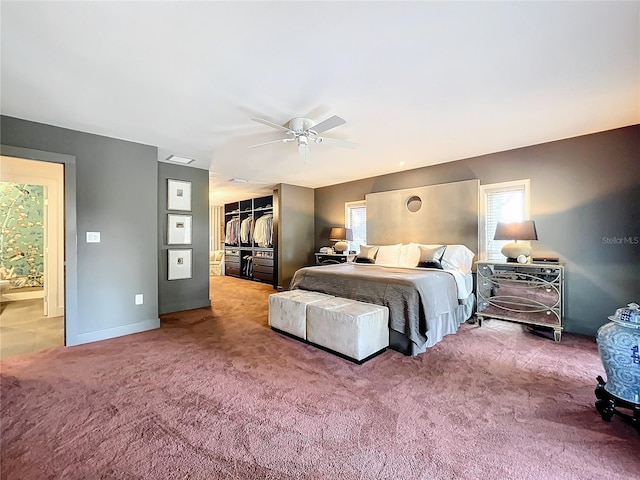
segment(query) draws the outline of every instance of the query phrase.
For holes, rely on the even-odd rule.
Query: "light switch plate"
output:
[[[86,235],[86,242],[89,243],[100,243],[100,232],[87,232]]]
[[[142,305],[143,303],[143,294],[136,294],[135,297],[135,304],[138,305]]]

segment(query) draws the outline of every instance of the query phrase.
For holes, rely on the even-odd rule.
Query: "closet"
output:
[[[274,259],[274,229],[273,196],[270,195],[226,204],[224,208],[225,218],[225,274],[232,276],[264,282],[275,286],[277,276]]]
[[[287,289],[296,270],[302,267],[315,264],[314,253],[314,189],[286,184],[276,184],[271,195],[231,203],[224,205],[225,227],[225,274],[240,278],[249,279],[271,284],[275,290]]]

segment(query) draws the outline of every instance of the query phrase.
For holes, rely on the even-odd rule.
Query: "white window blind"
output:
[[[359,201],[355,202],[349,202],[345,203],[345,226],[351,229],[353,234],[353,240],[348,242],[350,251],[355,251],[359,254],[360,245],[366,244],[366,201]]]
[[[480,243],[481,257],[490,261],[501,261],[505,259],[501,252],[501,247],[509,241],[503,241],[493,240],[496,227],[498,222],[518,222],[529,219],[529,179],[510,182],[481,186],[481,220]]]

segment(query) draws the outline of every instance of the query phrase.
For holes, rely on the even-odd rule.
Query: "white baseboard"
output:
[[[79,345],[108,339],[155,329],[160,327],[160,322],[159,318],[155,318],[133,324],[110,328],[97,331],[84,333],[76,335],[75,339],[69,338],[68,337],[66,345],[69,346]]]
[[[17,301],[35,299],[44,298],[44,290],[36,290],[34,291],[28,291],[24,292],[14,291],[10,293],[3,293],[2,296],[3,301]]]

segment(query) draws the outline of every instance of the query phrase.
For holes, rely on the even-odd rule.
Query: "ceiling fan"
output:
[[[265,125],[285,132],[289,137],[249,146],[248,148],[253,148],[274,143],[284,143],[296,141],[300,158],[306,162],[310,157],[308,144],[311,142],[318,144],[325,143],[346,148],[356,148],[358,144],[354,142],[326,137],[321,137],[319,134],[346,123],[347,122],[343,119],[335,115],[317,124],[310,119],[306,118],[294,118],[287,122],[287,127],[275,123],[261,118],[253,118],[252,120]]]

